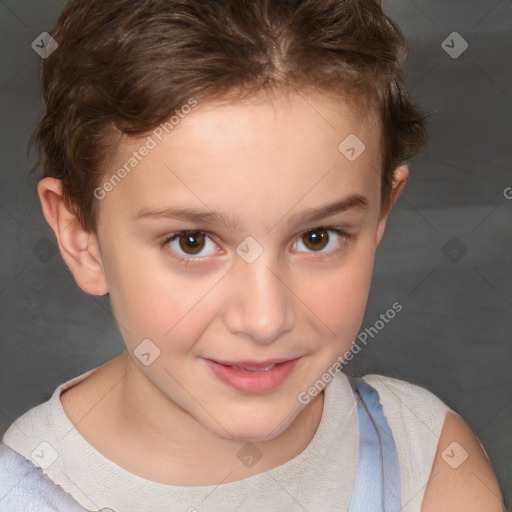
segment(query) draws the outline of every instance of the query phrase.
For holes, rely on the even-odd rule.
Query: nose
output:
[[[231,273],[229,285],[232,291],[229,297],[230,302],[225,315],[226,327],[235,335],[242,336],[261,344],[268,344],[279,338],[282,334],[292,329],[296,318],[294,308],[293,292],[284,280],[276,265],[271,262],[264,252],[261,256],[251,263],[246,262],[241,258],[237,260]]]

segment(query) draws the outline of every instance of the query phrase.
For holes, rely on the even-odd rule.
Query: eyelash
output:
[[[355,235],[347,233],[344,229],[326,226],[321,226],[304,231],[300,234],[299,238],[304,235],[311,232],[323,230],[336,233],[341,239],[337,248],[331,250],[326,253],[307,252],[307,254],[317,254],[317,256],[306,256],[305,259],[312,261],[317,261],[336,256],[344,250],[344,245],[349,242],[355,239]],[[197,230],[186,230],[172,233],[165,237],[161,245],[162,248],[167,248],[170,255],[172,257],[182,264],[186,265],[196,260],[200,261],[209,256],[203,257],[192,257],[188,258],[181,256],[169,247],[167,247],[170,242],[184,234],[191,233],[197,233],[206,235],[208,238],[212,239],[208,232]],[[296,252],[305,252],[303,251],[293,251]]]

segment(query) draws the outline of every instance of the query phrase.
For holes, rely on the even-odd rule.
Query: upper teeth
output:
[[[266,371],[272,369],[275,365],[276,364],[271,364],[261,368],[252,366],[242,367],[232,366],[233,369],[241,371]]]

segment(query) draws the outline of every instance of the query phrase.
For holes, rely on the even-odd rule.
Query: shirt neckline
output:
[[[133,494],[141,497],[141,504],[149,495],[162,497],[162,502],[154,499],[150,508],[146,500],[144,507],[147,512],[156,512],[166,499],[183,500],[184,503],[197,503],[198,498],[213,493],[219,500],[232,494],[243,494],[255,488],[274,486],[279,480],[297,478],[304,481],[305,486],[308,481],[313,482],[319,478],[319,466],[327,474],[333,469],[326,467],[324,455],[334,443],[347,443],[342,451],[349,460],[344,462],[344,475],[339,482],[340,488],[347,484],[347,489],[352,489],[355,479],[358,451],[358,436],[357,407],[347,376],[339,371],[324,388],[324,403],[320,423],[312,439],[301,453],[286,462],[267,471],[236,481],[218,485],[198,486],[175,486],[152,481],[130,472],[104,456],[77,431],[63,408],[60,397],[63,391],[85,379],[89,375],[99,368],[98,366],[59,385],[50,399],[49,418],[61,446],[61,453],[66,455],[63,461],[65,473],[71,481],[81,481],[80,488],[85,496],[91,493],[89,489],[98,489],[100,475],[110,475],[108,488],[114,503],[106,506],[117,507],[122,511],[127,489],[131,489]],[[79,468],[75,460],[82,460]],[[133,497],[130,502],[133,510]],[[345,429],[340,431],[341,425]]]

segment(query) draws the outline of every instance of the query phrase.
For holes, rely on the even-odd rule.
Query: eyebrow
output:
[[[164,219],[174,219],[196,223],[223,224],[234,230],[238,224],[238,219],[232,217],[228,217],[218,212],[195,210],[188,208],[171,208],[155,209],[143,208],[135,215],[135,220],[147,218]],[[352,209],[364,211],[368,208],[369,202],[367,198],[360,194],[356,193],[347,196],[335,202],[319,207],[310,208],[296,215],[291,216],[286,222],[288,224],[303,224],[320,220],[326,217],[345,211]]]

